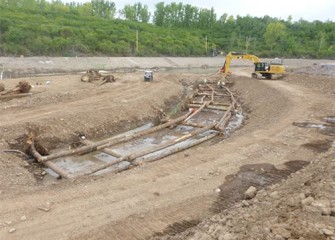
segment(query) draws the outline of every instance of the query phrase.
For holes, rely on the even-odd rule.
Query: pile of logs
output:
[[[9,90],[5,90],[5,86],[2,84],[0,84],[0,99],[7,98],[17,97],[21,97],[25,96],[30,95],[30,91],[32,87],[30,83],[26,81],[20,81],[15,87],[15,88]]]
[[[99,85],[103,85],[101,84],[115,82],[116,79],[115,78],[113,75],[103,75],[97,70],[87,70],[85,74],[82,75],[81,80],[83,82],[91,82],[100,81]]]

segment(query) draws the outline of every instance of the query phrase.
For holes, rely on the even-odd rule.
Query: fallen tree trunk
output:
[[[229,94],[221,93],[217,93],[214,95],[219,96],[221,96],[226,97],[226,96],[230,97],[230,95]],[[199,93],[196,95],[203,96],[210,96],[213,94],[209,93]],[[210,90],[207,91],[212,92]]]
[[[210,103],[210,106],[228,106],[226,107],[230,106],[231,103],[219,102],[214,102]],[[189,104],[198,104],[202,105],[204,103],[200,101],[193,101]]]
[[[208,84],[205,85],[210,88],[212,91],[211,97],[211,101],[214,102],[214,95],[217,94],[217,90],[216,92],[215,89]]]
[[[217,110],[226,111],[227,109],[227,107],[223,106],[215,106],[209,105],[205,107],[208,109]],[[202,106],[199,104],[188,104],[187,107],[192,108],[199,108]]]
[[[229,90],[230,89],[224,86],[225,89],[230,95],[233,106],[234,110],[235,109],[237,102],[235,98],[233,93]]]
[[[34,157],[35,157],[37,161],[42,162],[49,161],[56,158],[74,155],[79,154],[83,154],[108,147],[113,145],[131,140],[154,132],[170,126],[182,121],[188,117],[191,113],[192,112],[188,112],[188,113],[178,118],[152,128],[129,135],[121,135],[107,139],[100,141],[88,146],[84,146],[76,149],[71,150],[67,150],[57,153],[45,156],[41,156],[38,152]]]
[[[194,141],[188,144],[186,144],[183,146],[179,146],[175,148],[168,149],[161,153],[156,155],[148,156],[144,156],[141,158],[136,159],[133,163],[136,167],[136,165],[140,165],[147,162],[152,162],[160,159],[178,152],[189,148],[204,142],[209,140],[209,139],[213,138],[219,134],[219,132],[214,132],[207,136],[200,139]]]
[[[201,128],[206,127],[204,125],[190,122],[186,122],[184,121],[180,123],[180,125],[191,126],[192,127]]]
[[[202,111],[200,110],[202,110],[211,102],[207,101],[205,102],[194,112],[184,120],[186,122],[190,119],[196,115]]]
[[[123,161],[132,161],[137,158],[146,155],[160,150],[179,143],[184,141],[190,138],[205,132],[211,129],[216,125],[212,124],[203,128],[195,130],[194,132],[188,134],[181,137],[180,138],[171,140],[156,146],[153,146],[138,152],[124,156],[120,158],[113,162],[104,164],[105,165],[96,168],[90,171],[88,174],[91,174],[101,170],[105,169]]]
[[[107,148],[103,148],[105,149],[101,149],[101,151],[114,157],[120,158],[121,156],[122,158],[122,155],[117,153],[111,149]],[[87,146],[93,145],[94,143],[94,142],[87,140],[81,140],[81,143]]]
[[[68,173],[56,165],[55,163],[51,162],[43,162],[43,164],[58,174],[63,178],[67,179],[71,177]],[[35,147],[34,141],[32,138],[30,145],[30,151],[33,156],[37,161],[41,163],[42,162],[37,160],[42,156],[38,153],[38,152]]]

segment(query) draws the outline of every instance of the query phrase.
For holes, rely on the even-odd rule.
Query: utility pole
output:
[[[208,38],[206,34],[205,39],[205,43],[206,57],[208,54]]]
[[[136,56],[138,53],[139,42],[138,35],[138,30],[136,30]]]

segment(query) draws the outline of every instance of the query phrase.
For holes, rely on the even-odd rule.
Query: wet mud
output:
[[[265,163],[261,164],[250,164],[242,166],[239,171],[235,174],[227,176],[224,184],[220,186],[220,194],[218,198],[213,205],[212,209],[211,209],[214,213],[218,213],[229,208],[243,200],[245,191],[251,186],[256,187],[258,191],[266,187],[279,182],[283,179],[286,179],[290,174],[296,172],[305,166],[310,162],[299,160],[291,161],[285,163],[283,168],[279,169],[274,166],[275,165]]]

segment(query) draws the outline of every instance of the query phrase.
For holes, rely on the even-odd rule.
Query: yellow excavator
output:
[[[275,77],[276,79],[284,77],[285,72],[285,68],[282,62],[283,61],[261,62],[260,60],[257,56],[248,54],[238,53],[234,52],[230,52],[226,55],[226,59],[224,65],[221,67],[220,72],[224,74],[225,78],[229,73],[230,65],[232,60],[235,59],[242,59],[249,60],[253,61],[253,62],[255,66],[254,72],[252,73],[252,77],[254,78],[263,77],[267,79],[272,79]]]

